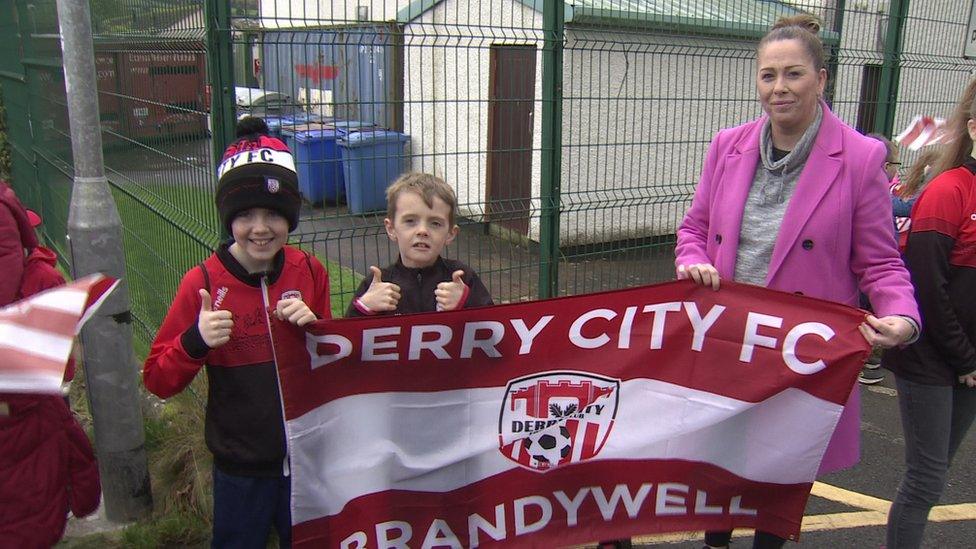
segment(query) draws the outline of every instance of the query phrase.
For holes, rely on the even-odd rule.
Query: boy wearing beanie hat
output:
[[[214,486],[213,547],[265,547],[272,525],[276,528],[282,548],[290,545],[291,532],[289,467],[278,378],[278,366],[306,359],[304,326],[318,318],[330,318],[328,275],[321,263],[308,253],[286,245],[288,234],[297,227],[301,202],[293,158],[282,141],[268,136],[263,121],[248,117],[238,124],[238,140],[228,147],[219,166],[215,202],[222,223],[233,238],[197,267],[187,271],[153,344],[143,370],[145,387],[163,399],[181,392],[205,365],[209,384],[204,435],[214,458]]]

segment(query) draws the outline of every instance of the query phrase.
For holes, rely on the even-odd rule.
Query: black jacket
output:
[[[956,385],[959,376],[976,371],[976,258],[976,160],[970,160],[960,167],[944,172],[929,183],[914,205],[911,216],[911,228],[904,258],[911,274],[923,322],[922,336],[913,345],[887,351],[882,362],[898,375],[913,382],[930,385]]]
[[[469,308],[494,304],[490,294],[474,270],[459,261],[440,257],[432,266],[421,269],[409,268],[403,265],[399,257],[396,263],[382,269],[382,281],[397,284],[400,288],[401,297],[395,311],[386,314],[404,314],[436,311],[435,289],[440,282],[451,282],[453,273],[457,270],[464,270],[463,282],[469,287],[469,292],[461,308]],[[372,281],[372,276],[367,276],[356,291],[353,302],[348,306],[346,317],[357,317],[365,315],[355,306],[355,300],[366,293]]]

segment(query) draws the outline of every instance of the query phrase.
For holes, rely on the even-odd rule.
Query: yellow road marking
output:
[[[965,503],[959,504],[937,506],[933,508],[929,516],[929,521],[943,522],[963,520],[976,520],[976,503]]]
[[[811,495],[848,505],[854,507],[867,510],[880,512],[886,514],[891,504],[890,501],[855,492],[820,482],[814,482],[811,492]]]
[[[875,386],[867,386],[866,389],[871,392],[877,393],[893,397],[897,396],[897,390],[881,386]]]
[[[887,513],[891,503],[890,501],[819,482],[815,482],[811,491],[812,495],[861,509],[857,511],[804,516],[801,532],[814,532],[874,526],[884,526],[887,522]],[[937,506],[932,508],[929,517],[929,522],[946,522],[971,520],[976,522],[976,503],[964,503]],[[703,538],[704,532],[678,532],[634,537],[633,542],[637,544],[654,544],[673,543],[698,540]],[[733,533],[734,537],[752,536],[753,531],[749,529],[736,529]]]

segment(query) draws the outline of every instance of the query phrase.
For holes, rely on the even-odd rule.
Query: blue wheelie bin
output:
[[[386,209],[385,193],[387,188],[404,170],[406,164],[404,150],[410,136],[395,131],[363,128],[355,130],[351,130],[337,140],[342,153],[345,188],[349,212],[358,214]]]
[[[290,134],[289,145],[294,155],[301,194],[312,204],[328,203],[337,204],[345,193],[340,149],[337,145],[338,131],[333,128],[299,130]]]

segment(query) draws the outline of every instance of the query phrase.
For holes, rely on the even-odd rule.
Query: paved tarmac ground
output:
[[[886,514],[904,471],[904,447],[893,374],[888,371],[883,382],[873,386],[861,386],[862,400],[862,458],[857,467],[823,477],[814,487],[804,518],[800,545],[812,548],[878,548],[884,545]],[[923,544],[927,548],[976,548],[976,436],[972,430],[956,455],[941,503],[931,513]],[[634,547],[665,547],[681,549],[700,549],[703,545],[701,533],[634,537]],[[733,541],[732,547],[749,548],[752,544],[752,531],[742,531]],[[787,548],[796,545],[788,543]]]

